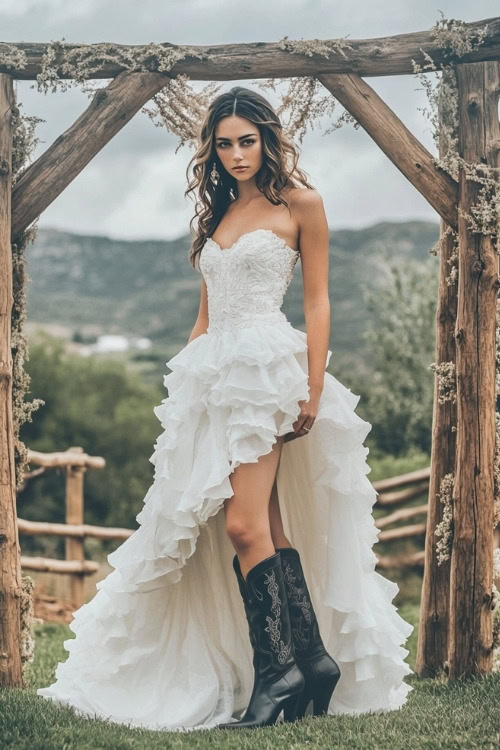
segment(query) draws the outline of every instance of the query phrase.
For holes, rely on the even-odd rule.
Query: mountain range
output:
[[[188,262],[189,234],[174,240],[119,240],[103,236],[75,234],[48,228],[41,228],[35,241],[26,251],[29,282],[27,292],[27,317],[30,322],[50,326],[63,326],[69,337],[90,338],[105,334],[118,334],[150,338],[163,355],[171,356],[186,344],[197,314],[199,302],[200,275]],[[329,287],[332,313],[330,347],[339,356],[363,352],[363,332],[368,314],[364,298],[364,290],[384,290],[389,262],[405,263],[411,261],[424,264],[429,262],[429,250],[439,236],[439,223],[420,221],[383,222],[361,229],[340,229],[330,231]],[[304,329],[302,277],[299,259],[282,308],[293,326]]]

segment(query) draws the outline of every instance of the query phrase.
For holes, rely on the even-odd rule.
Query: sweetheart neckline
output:
[[[273,230],[267,229],[262,229],[258,228],[244,233],[228,248],[223,248],[211,237],[207,237],[206,240],[210,240],[219,250],[221,252],[225,253],[231,251],[239,242],[243,238],[257,232],[267,232],[273,235],[274,237],[282,242],[284,247],[288,249],[293,253],[297,255],[299,254],[299,250],[295,250],[289,246],[283,238],[275,233]]]

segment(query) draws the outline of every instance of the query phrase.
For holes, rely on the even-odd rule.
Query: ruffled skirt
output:
[[[240,716],[248,704],[253,684],[252,654],[242,601],[232,567],[234,551],[225,530],[223,502],[233,494],[229,475],[241,463],[251,463],[271,450],[277,436],[291,432],[300,410],[298,402],[309,398],[306,334],[288,322],[199,335],[166,363],[172,371],[163,378],[169,395],[154,409],[163,429],[151,458],[156,474],[137,519],[140,528],[107,558],[114,569],[98,586],[94,598],[75,612],[71,628],[77,637],[64,641],[69,657],[57,666],[55,683],[37,691],[40,696],[74,708],[78,713],[151,729],[205,729]],[[377,494],[368,479],[367,448],[362,444],[372,426],[354,412],[359,398],[327,372],[315,422],[309,434],[284,444],[276,477],[285,532],[300,555],[325,646],[340,667],[342,673],[329,707],[330,714],[390,711],[403,706],[412,687],[402,680],[412,671],[404,660],[409,651],[403,646],[414,627],[402,619],[391,602],[400,588],[375,571],[376,557],[372,549],[378,534],[371,511]]]

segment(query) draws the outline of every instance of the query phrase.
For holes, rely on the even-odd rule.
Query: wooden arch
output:
[[[0,45],[0,56],[14,47],[23,52],[29,64],[19,69],[0,65],[0,685],[22,685],[20,646],[20,607],[21,577],[17,528],[12,401],[11,315],[13,302],[11,244],[55,199],[111,139],[165,84],[165,79],[183,73],[196,80],[232,80],[278,77],[315,76],[364,128],[381,149],[440,215],[443,235],[447,226],[459,232],[459,276],[458,299],[445,283],[451,249],[445,238],[441,254],[439,296],[436,323],[436,363],[453,361],[456,365],[457,404],[439,404],[435,387],[431,470],[417,670],[420,675],[433,675],[445,667],[451,678],[488,673],[492,666],[492,624],[494,460],[496,435],[495,364],[496,307],[499,286],[498,263],[493,236],[471,232],[463,216],[477,200],[478,186],[466,179],[462,169],[458,183],[435,165],[433,157],[365,81],[369,76],[414,74],[412,59],[424,65],[429,54],[439,70],[451,59],[428,31],[377,39],[349,40],[350,48],[334,56],[292,54],[275,43],[234,44],[192,48],[193,54],[177,62],[168,73],[130,72],[106,61],[91,77],[113,79],[108,86],[96,92],[89,107],[24,173],[12,187],[12,111],[15,106],[14,79],[35,80],[48,45],[23,43]],[[454,61],[459,95],[459,154],[466,160],[499,168],[500,138],[498,103],[500,91],[500,17],[465,25],[470,32],[488,29],[480,47]],[[437,494],[443,476],[454,473],[454,527],[451,563],[438,566],[433,533],[443,514]],[[54,68],[63,62],[55,56]]]

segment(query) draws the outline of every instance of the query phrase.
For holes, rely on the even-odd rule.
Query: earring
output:
[[[220,176],[216,168],[216,162],[213,162],[213,166],[212,170],[210,174],[210,178],[215,187],[218,183]]]

